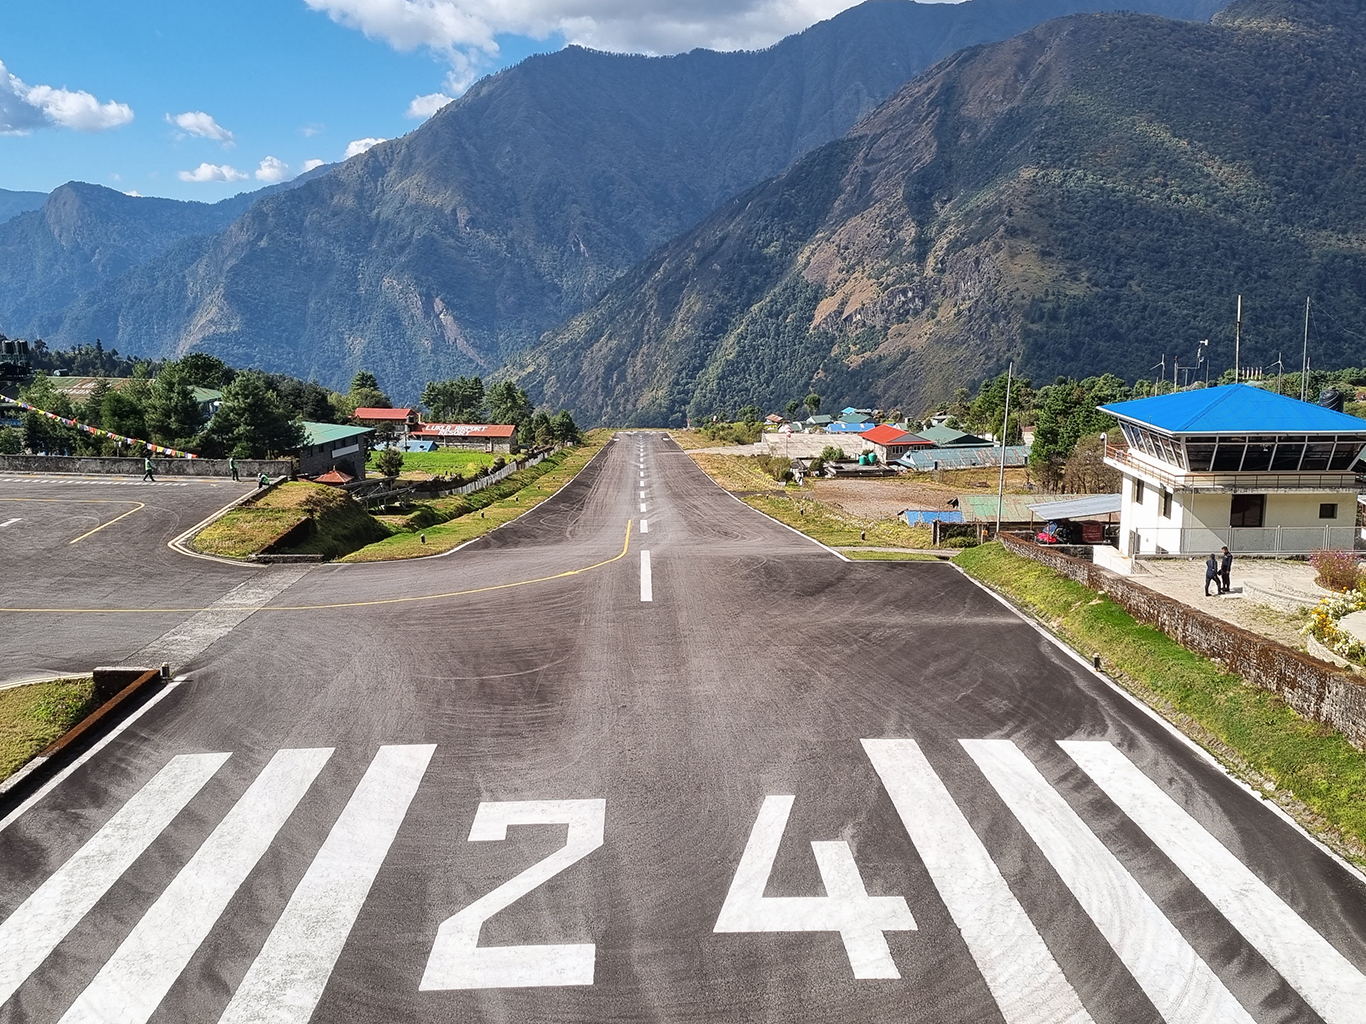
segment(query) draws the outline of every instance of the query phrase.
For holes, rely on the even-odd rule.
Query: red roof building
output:
[[[426,423],[410,433],[410,438],[420,440],[433,440],[446,447],[462,447],[509,453],[517,450],[516,426],[511,424],[470,424]]]
[[[358,407],[353,414],[353,419],[359,424],[381,428],[398,429],[410,429],[419,425],[419,418],[415,409],[409,408]]]
[[[912,449],[934,447],[933,442],[929,440],[887,424],[883,424],[861,434],[862,438],[869,443],[884,464],[896,460]]]

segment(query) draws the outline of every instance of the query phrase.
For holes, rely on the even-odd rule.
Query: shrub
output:
[[[818,456],[823,463],[835,461],[844,461],[846,458],[846,454],[842,448],[832,445],[826,445],[822,450]]]
[[[1361,580],[1361,571],[1353,551],[1344,550],[1318,549],[1311,554],[1309,562],[1317,571],[1315,582],[1320,586],[1336,591],[1343,592],[1355,589]]]

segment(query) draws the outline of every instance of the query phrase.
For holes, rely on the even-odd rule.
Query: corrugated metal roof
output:
[[[302,422],[306,435],[305,446],[315,446],[373,433],[373,429],[368,427],[359,427],[341,424],[318,423],[307,421]]]
[[[1109,494],[1089,495],[1033,504],[1029,506],[1037,518],[1045,520],[1077,518],[1117,513],[1121,510],[1122,494]]]
[[[956,429],[943,426],[933,426],[919,431],[919,435],[931,441],[940,446],[972,446],[989,445],[993,443],[980,437]]]
[[[1289,433],[1366,433],[1366,420],[1249,385],[1241,383],[1180,392],[1100,406],[1101,411],[1173,434],[1209,433],[1258,434]]]
[[[359,407],[354,412],[354,417],[358,419],[388,421],[406,420],[412,413],[412,408]]]
[[[928,443],[914,435],[889,424],[881,424],[863,433],[864,439],[872,443],[885,445],[894,444],[905,444]]]
[[[937,468],[946,470],[1000,466],[1003,452],[1006,467],[1022,467],[1028,462],[1029,446],[1015,446],[1007,446],[1004,450],[998,447],[921,448],[913,449],[894,461],[900,465],[919,471],[929,471]]]
[[[906,509],[901,514],[904,520],[911,526],[930,524],[934,522],[959,523],[965,522],[964,514],[957,510],[924,510]]]

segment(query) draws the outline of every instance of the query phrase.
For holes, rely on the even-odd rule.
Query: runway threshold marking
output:
[[[627,520],[623,549],[617,555],[594,564],[542,577],[459,591],[352,602],[344,602],[310,605],[266,605],[252,609],[257,612],[268,611],[280,612],[322,610],[378,606],[439,600],[521,587],[570,577],[589,572],[621,560],[628,554],[633,521]],[[135,614],[196,613],[210,611],[211,607],[150,608],[18,608],[0,607],[0,612],[38,614]]]

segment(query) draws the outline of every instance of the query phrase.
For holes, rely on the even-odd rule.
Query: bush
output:
[[[824,463],[835,461],[844,461],[846,458],[846,454],[842,448],[832,445],[826,445],[819,454],[818,458]]]
[[[755,460],[760,470],[779,482],[783,482],[791,476],[792,459],[784,457],[764,455],[755,455]]]
[[[397,477],[403,468],[405,456],[402,448],[390,447],[381,451],[375,460],[376,467],[383,477]]]
[[[1317,571],[1315,582],[1320,586],[1336,591],[1343,592],[1355,589],[1361,580],[1361,570],[1352,551],[1344,550],[1318,549],[1311,554],[1309,562]]]

